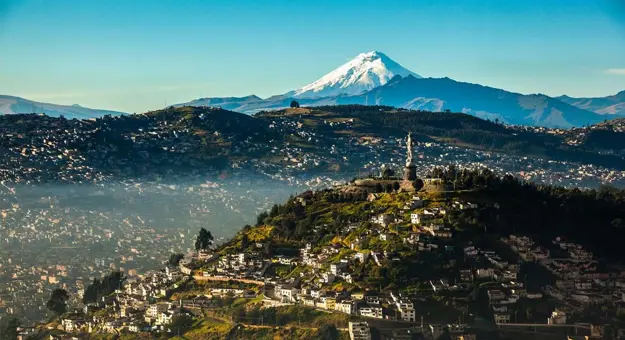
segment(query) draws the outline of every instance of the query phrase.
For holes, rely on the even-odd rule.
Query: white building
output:
[[[389,225],[388,224],[392,223],[394,219],[393,215],[389,214],[381,214],[372,218],[372,222],[383,226],[385,227]]]
[[[347,267],[347,263],[345,262],[335,262],[337,263],[332,263],[330,266],[330,270],[332,274],[337,275],[338,275],[339,272],[346,269]]]
[[[408,300],[400,300],[396,303],[399,313],[400,311],[401,321],[415,322],[416,320],[416,316],[414,306],[412,302]]]
[[[350,338],[352,340],[371,340],[371,334],[370,329],[367,322],[350,322],[348,327]]]
[[[368,306],[364,307],[359,308],[359,314],[362,316],[368,317],[379,318],[379,319],[383,318],[382,307]]]
[[[159,315],[160,314],[170,309],[171,305],[170,303],[162,302],[161,303],[157,303],[155,304],[149,305],[145,312],[146,316],[147,317],[153,320],[157,319]]]
[[[335,310],[347,314],[351,314],[355,313],[355,305],[353,301],[349,300],[342,300],[344,301],[336,302],[335,306]]]
[[[411,223],[414,224],[420,224],[422,220],[421,215],[417,213],[411,213]]]

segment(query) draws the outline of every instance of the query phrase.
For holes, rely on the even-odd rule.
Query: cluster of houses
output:
[[[595,259],[592,253],[584,249],[581,245],[556,238],[551,244],[549,249],[543,246],[539,246],[529,237],[513,235],[503,240],[525,261],[537,262],[553,274],[556,278],[555,285],[546,286],[543,291],[562,305],[552,322],[556,323],[567,319],[560,316],[578,311],[590,306],[613,306],[619,309],[625,308],[625,271],[608,270]]]
[[[525,282],[522,282],[518,279],[520,268],[519,264],[515,262],[511,263],[503,259],[496,251],[490,250],[484,250],[472,245],[467,245],[463,250],[465,258],[469,259],[472,267],[471,269],[460,269],[460,281],[464,283],[474,282],[473,280],[489,283],[487,290],[488,305],[492,313],[493,321],[497,324],[502,324],[515,322],[512,316],[516,313],[517,302],[522,298],[531,299],[542,299],[543,295],[538,292],[528,292],[525,286]]]
[[[161,270],[149,271],[141,275],[127,279],[122,286],[110,295],[101,297],[97,302],[85,305],[83,310],[64,315],[60,322],[65,332],[74,333],[90,333],[96,331],[118,334],[122,332],[157,331],[167,330],[167,325],[171,324],[174,318],[185,314],[184,307],[191,303],[201,305],[208,303],[203,299],[192,301],[181,301],[173,302],[166,299],[178,288],[181,283],[189,279],[191,272],[189,267],[190,259],[182,259],[178,266],[167,265]],[[193,253],[194,261],[199,257],[207,257],[206,253]],[[107,309],[107,313],[95,313],[103,309]]]
[[[433,324],[425,326],[424,325],[408,328],[393,328],[384,338],[396,340],[429,339],[441,339],[447,337],[453,340],[477,340],[476,334],[467,331],[466,325],[460,324]],[[372,340],[371,328],[368,322],[364,321],[349,322],[348,327],[348,332],[351,340]]]
[[[416,315],[414,305],[412,302],[402,295],[397,293],[391,293],[387,295],[372,291],[346,293],[348,292],[337,292],[315,287],[306,287],[298,288],[292,284],[277,284],[269,295],[285,303],[300,303],[304,305],[342,313],[380,319],[389,319],[410,322],[416,322]]]

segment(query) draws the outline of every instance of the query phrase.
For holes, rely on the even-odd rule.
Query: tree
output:
[[[413,186],[416,192],[420,190],[424,187],[424,183],[422,179],[418,178],[413,182]]]
[[[383,187],[382,187],[381,183],[376,183],[375,190],[376,193],[380,193],[384,191]]]
[[[82,301],[85,304],[93,303],[98,301],[100,297],[108,295],[112,293],[117,289],[121,288],[125,279],[122,272],[116,271],[108,275],[104,276],[101,280],[95,279],[93,281],[87,288],[84,293]]]
[[[247,233],[243,233],[242,237],[241,238],[241,248],[244,249],[248,247],[249,243],[249,239]]]
[[[265,218],[266,220],[269,216],[270,215],[266,212],[261,212],[257,217],[256,225],[259,226],[264,224]]]
[[[58,315],[64,314],[67,310],[67,300],[69,300],[69,294],[63,289],[58,288],[53,290],[50,298],[46,304],[46,307],[53,312]]]
[[[177,334],[179,335],[184,333],[192,327],[194,322],[193,318],[188,315],[184,314],[183,315],[179,315],[172,318],[172,323],[168,326],[172,333]]]
[[[201,229],[198,236],[197,236],[195,244],[195,248],[197,251],[202,250],[207,250],[213,243],[213,237],[210,231],[208,231],[204,228],[201,228]]]
[[[273,217],[271,218],[278,216],[280,212],[280,207],[276,204],[275,203],[270,211],[269,216],[269,217]]]
[[[184,254],[180,253],[174,253],[176,254],[171,254],[169,260],[168,259],[168,264],[171,266],[177,266],[182,259],[184,258]]]
[[[329,324],[324,324],[323,326],[319,328],[318,332],[318,336],[317,339],[322,340],[337,340],[339,337],[339,333],[335,325]]]
[[[386,193],[392,193],[393,189],[393,186],[389,183],[388,182],[385,186],[385,189]]]
[[[18,333],[17,328],[20,327],[20,321],[16,318],[11,316],[7,316],[3,317],[0,316],[0,340],[16,340],[19,334]]]
[[[299,102],[295,100],[292,100],[290,104],[290,107],[293,108],[299,108],[300,106]]]
[[[396,192],[397,191],[401,188],[400,187],[399,181],[398,183],[397,181],[393,183],[393,188]]]
[[[385,179],[387,179],[395,175],[393,170],[389,168],[385,168],[382,172],[382,177]]]

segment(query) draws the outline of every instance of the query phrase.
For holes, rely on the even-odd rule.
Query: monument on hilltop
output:
[[[404,168],[404,180],[411,181],[416,180],[416,167],[413,161],[413,144],[411,134],[411,132],[409,132],[406,142],[407,150],[407,155],[406,164]]]

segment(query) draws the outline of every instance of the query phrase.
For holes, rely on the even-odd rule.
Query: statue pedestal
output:
[[[404,180],[411,181],[413,181],[417,179],[416,172],[416,166],[411,164],[408,164],[404,169],[404,177],[403,175]]]

